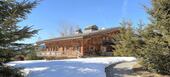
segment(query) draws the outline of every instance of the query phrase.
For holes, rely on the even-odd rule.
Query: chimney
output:
[[[81,29],[80,28],[76,30],[75,33],[76,34],[82,34],[83,33]]]
[[[86,33],[89,33],[95,31],[99,30],[97,29],[99,28],[95,25],[91,25],[87,27],[84,29],[85,34]]]

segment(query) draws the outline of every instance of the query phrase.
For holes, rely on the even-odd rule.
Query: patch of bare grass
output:
[[[141,65],[137,63],[137,65],[136,63],[133,67],[133,74],[138,77],[170,77],[170,75],[163,75],[151,72],[147,71],[148,70],[143,69]]]

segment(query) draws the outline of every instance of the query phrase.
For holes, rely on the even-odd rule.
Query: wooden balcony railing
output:
[[[76,57],[80,55],[81,54],[76,52],[78,51],[71,51],[73,52],[66,51],[62,52],[64,51],[39,51],[38,53],[37,51],[37,56],[44,57],[48,57],[52,56],[57,57]]]
[[[41,52],[37,52],[37,56],[57,56],[62,55],[62,52],[58,51],[39,51]]]

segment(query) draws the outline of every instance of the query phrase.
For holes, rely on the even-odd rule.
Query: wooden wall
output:
[[[118,33],[118,31],[110,31],[112,32],[104,33],[103,33],[96,35],[87,36],[83,38],[84,44],[83,42],[84,46],[83,44],[84,50],[84,55],[87,56],[94,56],[99,54],[103,51],[101,50],[102,44],[102,42],[106,40],[111,40],[116,33]],[[92,48],[94,49],[91,49]]]
[[[77,39],[75,39],[63,40],[57,41],[59,40],[51,41],[45,43],[46,47],[45,51],[57,51],[61,53],[62,53],[63,56],[74,57],[76,57],[80,55],[81,57],[83,54],[83,39],[81,38]],[[79,52],[76,50],[79,49]]]
[[[101,48],[102,46],[102,42],[105,40],[111,40],[113,36],[117,33],[118,33],[118,30],[116,30],[112,31],[103,33],[96,34],[94,35],[90,35],[84,36],[81,38],[70,39],[60,40],[56,40],[45,42],[46,47],[47,48],[42,51],[57,51],[63,54],[60,55],[63,56],[71,57],[84,56],[93,56],[97,55],[102,52]],[[75,51],[78,49],[79,49],[79,52]]]

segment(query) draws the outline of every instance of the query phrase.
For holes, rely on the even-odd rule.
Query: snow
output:
[[[106,67],[111,64],[124,61],[132,61],[137,59],[133,57],[102,57],[100,58],[85,58],[73,59],[55,60],[38,60],[20,61],[15,61],[8,63],[7,64],[7,65],[17,67],[24,67],[24,69],[20,71],[23,71],[27,77],[106,77],[105,74],[105,67]]]

